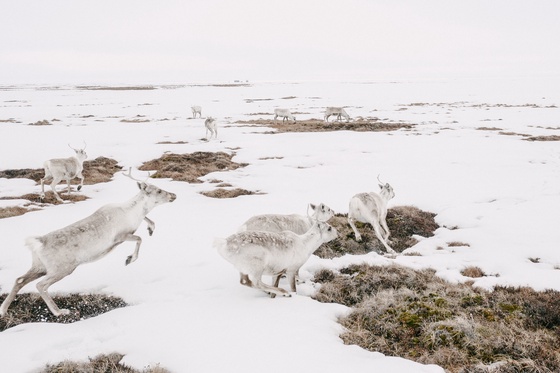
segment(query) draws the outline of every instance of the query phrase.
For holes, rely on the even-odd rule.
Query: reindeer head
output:
[[[395,195],[394,191],[392,187],[389,183],[384,183],[379,179],[379,175],[378,174],[377,180],[379,181],[380,193],[381,196],[385,196],[388,200],[393,199]]]
[[[74,148],[69,144],[68,145],[70,148],[76,152],[76,158],[81,161],[87,159],[87,154],[85,151],[85,147],[86,149],[87,145],[84,140],[84,148],[80,149]]]

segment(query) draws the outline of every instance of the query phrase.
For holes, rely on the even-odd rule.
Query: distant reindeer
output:
[[[313,213],[310,215],[304,216],[296,214],[285,215],[281,214],[269,214],[257,215],[250,218],[239,228],[238,232],[249,231],[258,231],[281,232],[286,230],[291,231],[297,234],[302,234],[306,232],[310,229],[314,222],[319,221],[325,222],[334,216],[334,212],[327,206],[323,203],[318,204],[308,204],[308,211],[310,207]]]
[[[333,115],[337,115],[337,120],[340,121],[342,117],[345,117],[347,122],[350,120],[350,117],[343,107],[327,107],[325,112],[324,121],[328,123],[328,118]]]
[[[295,276],[300,268],[320,245],[335,239],[338,235],[336,229],[323,222],[316,222],[306,233],[299,235],[289,231],[278,232],[248,231],[234,234],[224,239],[215,239],[214,246],[220,255],[234,266],[240,273],[240,284],[259,289],[273,296],[278,295],[290,297],[290,293],[283,289],[278,287],[278,280],[282,274],[286,274],[290,281],[291,292],[296,292],[296,285]],[[267,285],[262,280],[262,275],[273,275],[276,279],[274,285]]]
[[[137,243],[134,253],[127,258],[125,264],[127,265],[137,260],[142,239],[134,234],[142,221],[146,221],[148,225],[148,231],[151,237],[155,228],[155,223],[145,216],[154,208],[164,203],[171,202],[176,199],[176,195],[135,179],[141,192],[127,202],[110,204],[101,207],[91,215],[66,227],[41,236],[27,238],[26,243],[32,253],[32,265],[28,272],[16,280],[13,288],[0,307],[0,316],[5,316],[10,305],[19,291],[27,284],[39,278],[45,276],[37,285],[39,293],[52,313],[56,316],[69,314],[69,310],[59,309],[48,292],[49,287],[72,273],[79,265],[97,260],[105,256],[117,246],[126,241],[133,241]],[[128,177],[132,178],[129,171]]]
[[[386,220],[387,212],[387,202],[395,196],[393,189],[388,183],[383,184],[378,178],[380,190],[379,194],[373,192],[367,193],[361,193],[357,194],[351,198],[349,205],[348,222],[354,232],[357,241],[361,241],[361,236],[356,227],[353,221],[359,221],[363,223],[371,223],[376,236],[389,253],[397,254],[387,243],[390,233]]]
[[[68,144],[69,147],[75,151],[76,155],[72,157],[66,158],[53,159],[45,161],[43,166],[44,168],[45,176],[41,180],[41,186],[42,192],[40,196],[41,200],[45,199],[44,185],[45,181],[53,179],[50,185],[57,201],[62,202],[64,201],[62,200],[56,191],[56,186],[63,180],[67,180],[68,192],[69,195],[71,191],[70,185],[73,178],[80,178],[80,183],[76,190],[80,191],[83,185],[84,178],[82,174],[83,168],[83,163],[87,156],[85,149],[87,145],[84,143],[84,149],[75,149]]]
[[[274,117],[275,125],[278,117],[282,117],[282,122],[289,120],[293,122],[291,123],[296,123],[296,119],[291,113],[289,109],[278,108],[274,110],[274,111],[275,116]]]
[[[192,113],[192,117],[195,118],[196,118],[196,114],[198,114],[200,119],[201,117],[201,113],[202,109],[201,106],[193,106],[191,107]]]
[[[210,140],[214,135],[214,138],[217,138],[218,131],[217,130],[217,123],[215,118],[209,117],[205,120],[206,134],[206,138],[208,141],[208,132],[210,132]]]

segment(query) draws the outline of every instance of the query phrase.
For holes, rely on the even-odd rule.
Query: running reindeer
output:
[[[351,198],[349,205],[348,222],[354,232],[357,241],[361,241],[361,236],[356,227],[353,221],[358,221],[364,223],[371,223],[376,236],[390,254],[397,254],[387,243],[390,233],[389,229],[386,222],[387,210],[388,201],[395,196],[393,189],[389,183],[384,183],[380,181],[378,176],[380,190],[379,194],[374,192],[357,194]]]
[[[145,216],[155,207],[176,200],[176,195],[139,180],[134,179],[129,172],[126,176],[136,181],[140,191],[135,197],[123,203],[116,203],[103,206],[89,216],[70,225],[42,236],[30,237],[26,239],[26,246],[31,250],[32,258],[32,265],[28,272],[17,279],[12,289],[0,307],[0,317],[4,316],[16,295],[26,284],[43,277],[37,284],[38,291],[52,313],[56,316],[65,315],[71,312],[66,309],[59,309],[48,292],[49,287],[72,273],[79,265],[97,260],[105,256],[117,246],[126,241],[136,242],[135,252],[126,259],[126,266],[137,259],[142,239],[134,234],[142,221],[147,221],[149,236],[153,234],[155,223]]]

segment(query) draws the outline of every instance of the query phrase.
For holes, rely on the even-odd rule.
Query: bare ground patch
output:
[[[406,123],[390,123],[379,121],[375,119],[364,119],[354,120],[350,122],[338,121],[330,122],[326,123],[322,120],[317,119],[299,120],[295,123],[291,123],[278,121],[276,124],[273,120],[263,119],[247,120],[234,122],[237,124],[256,125],[268,127],[276,129],[279,133],[292,132],[320,132],[339,131],[380,132],[393,131],[401,129],[411,129],[415,125]]]
[[[540,292],[527,288],[497,287],[491,292],[472,287],[467,284],[451,284],[436,276],[433,270],[416,271],[412,269],[396,265],[380,267],[362,264],[346,267],[337,272],[322,270],[315,275],[315,280],[323,285],[314,297],[322,302],[343,304],[353,308],[349,315],[338,320],[346,330],[341,336],[345,344],[355,344],[371,351],[376,351],[392,356],[399,356],[426,364],[438,364],[450,372],[496,372],[500,373],[521,372],[560,372],[560,352],[557,347],[560,343],[560,292],[552,290]]]
[[[70,310],[71,314],[55,317],[48,309],[40,295],[36,293],[25,293],[17,295],[4,317],[0,318],[0,331],[23,323],[40,322],[60,323],[65,324],[71,323],[97,316],[117,308],[128,306],[121,298],[110,296],[95,294],[81,294],[59,295],[53,297],[56,303],[60,308],[64,308]],[[0,303],[6,298],[7,294],[2,294],[0,297]]]
[[[141,370],[134,369],[121,363],[124,356],[123,354],[115,353],[106,355],[102,354],[89,359],[89,362],[75,362],[67,360],[56,364],[49,364],[42,370],[37,373],[170,373],[170,371],[157,365],[154,367],[148,366]]]
[[[388,210],[387,219],[387,223],[391,232],[389,245],[397,252],[401,252],[413,246],[418,242],[413,236],[417,235],[425,237],[432,237],[433,233],[440,226],[434,221],[435,214],[423,211],[413,206],[397,206]],[[357,242],[353,231],[347,221],[347,214],[337,214],[329,220],[329,224],[336,228],[339,234],[338,238],[328,243],[322,245],[314,254],[322,258],[330,258],[342,256],[346,254],[352,254],[357,255],[375,252],[381,254],[386,252],[384,247],[376,237],[370,224],[356,223],[357,228],[362,236],[362,242]]]
[[[18,206],[11,206],[13,207],[8,207],[0,208],[0,219],[13,217],[22,215],[30,211],[26,208]]]
[[[170,178],[176,181],[185,181],[191,183],[199,183],[203,182],[199,178],[213,172],[234,170],[241,167],[245,167],[247,164],[236,163],[232,161],[234,154],[229,154],[222,152],[196,152],[185,154],[164,154],[161,158],[145,162],[138,170],[151,171],[156,169],[156,173],[151,177],[156,178]]]
[[[230,189],[226,189],[221,187],[219,187],[211,191],[201,192],[205,196],[213,198],[221,198],[219,199],[228,198],[234,198],[240,196],[247,195],[264,194],[259,192],[254,192],[239,188]]]
[[[33,123],[29,123],[29,125],[37,126],[41,126],[52,125],[49,121],[45,119],[46,120],[41,120]]]
[[[547,136],[530,136],[526,138],[522,139],[524,140],[529,141],[560,141],[560,136],[558,135],[549,135]]]

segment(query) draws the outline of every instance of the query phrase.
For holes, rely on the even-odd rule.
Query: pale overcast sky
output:
[[[560,75],[560,1],[480,0],[335,0],[313,1],[223,0],[157,0],[0,0],[0,84],[37,83],[65,83],[69,84],[124,83],[181,84],[186,83],[242,80],[259,81],[340,80],[382,80],[460,76],[504,76]]]

